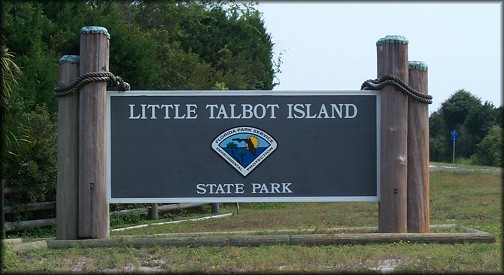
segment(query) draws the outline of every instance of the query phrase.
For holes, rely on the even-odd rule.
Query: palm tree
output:
[[[10,52],[8,48],[4,46],[0,46],[0,64],[1,68],[0,73],[1,73],[0,94],[0,157],[2,160],[5,155],[6,148],[5,137],[5,128],[6,122],[5,120],[7,112],[8,100],[10,96],[12,90],[12,86],[17,84],[17,77],[21,76],[21,71],[19,67],[12,60],[14,56],[12,52]],[[3,180],[2,167],[0,166],[0,181]],[[0,161],[0,165],[4,162]]]
[[[7,112],[8,99],[12,90],[12,86],[17,84],[17,78],[21,73],[20,67],[16,65],[13,60],[14,54],[6,47],[1,45],[0,50],[0,65],[1,67],[0,71],[1,75],[0,90],[0,186],[2,194],[0,197],[1,200],[0,205],[2,208],[1,224],[4,224],[4,215],[3,211],[4,199],[3,194],[4,184],[3,167],[5,152],[6,151],[4,125],[5,127],[4,119]],[[5,238],[5,232],[2,226],[2,237]]]
[[[0,48],[1,67],[0,100],[0,107],[5,111],[6,107],[8,103],[8,99],[12,90],[12,86],[17,84],[17,77],[21,75],[21,69],[16,65],[12,59],[14,58],[14,53],[10,52],[8,48],[2,45]]]

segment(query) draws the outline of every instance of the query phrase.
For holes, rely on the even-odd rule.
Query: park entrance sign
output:
[[[365,81],[358,91],[311,91],[301,92],[253,91],[129,91],[129,85],[108,71],[110,35],[105,27],[87,26],[80,30],[80,55],[60,59],[60,77],[55,93],[58,97],[58,157],[56,238],[63,240],[90,239],[107,239],[110,233],[109,203],[152,203],[287,202],[378,201],[378,233],[429,233],[429,162],[428,109],[432,96],[428,95],[427,67],[422,61],[408,61],[408,41],[404,36],[388,35],[376,41],[377,59],[377,78]],[[118,89],[126,92],[114,92],[109,89]]]
[[[380,105],[377,91],[326,91],[304,92],[248,91],[129,91],[107,93],[107,170],[107,199],[109,203],[259,202],[340,201],[379,201],[379,121]]]

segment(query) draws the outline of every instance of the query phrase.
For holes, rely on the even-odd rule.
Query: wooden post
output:
[[[220,204],[218,203],[212,203],[211,206],[212,210],[212,214],[216,214],[220,213]]]
[[[381,96],[381,114],[380,121],[381,125],[380,144],[380,149],[381,153],[380,160],[380,195],[378,228],[379,232],[390,233],[407,233],[407,149],[408,97],[392,86],[387,86],[382,89]],[[377,72],[378,78],[384,75],[390,74],[394,75],[406,83],[408,83],[408,43],[407,39],[401,36],[387,36],[378,40],[376,44],[377,48]]]
[[[428,233],[430,224],[429,211],[429,128],[428,105],[409,98],[408,107],[408,177],[407,222],[408,232],[417,233]],[[428,94],[428,75],[426,63],[409,61],[409,86],[419,92],[424,94]]]
[[[109,237],[109,211],[106,199],[106,191],[105,132],[106,82],[97,82],[83,86],[79,94],[79,225],[78,238],[86,238],[103,239]],[[106,28],[93,26],[81,28],[80,37],[80,75],[91,72],[109,72],[109,34]]]
[[[56,219],[56,239],[67,240],[73,240],[77,239],[78,218],[78,113],[78,103],[79,97],[77,93],[58,97],[58,124],[57,155]],[[65,55],[60,60],[59,87],[64,87],[70,85],[79,77],[79,56],[73,55]]]
[[[150,206],[148,214],[149,214],[149,218],[152,220],[158,220],[159,218],[158,204],[156,203],[152,203]]]

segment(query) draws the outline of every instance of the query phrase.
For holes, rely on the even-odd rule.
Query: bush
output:
[[[452,155],[452,151],[451,142],[447,142],[444,136],[440,135],[436,135],[438,136],[431,136],[430,139],[429,149],[430,161],[441,162],[450,161],[451,163]]]
[[[7,146],[7,155],[4,166],[5,184],[8,187],[19,187],[23,186],[29,188],[27,193],[19,192],[6,198],[6,205],[10,205],[55,200],[55,188],[57,176],[57,150],[56,146],[57,136],[57,130],[56,119],[50,115],[45,106],[39,106],[33,111],[24,113],[22,108],[18,109],[12,109],[11,113],[8,117],[10,121],[6,121],[8,141]],[[15,215],[19,219],[24,218],[19,215]],[[29,215],[24,213],[23,216]]]
[[[487,135],[477,146],[475,155],[473,157],[473,163],[478,165],[499,166],[503,166],[502,155],[502,148],[503,150],[501,135],[502,129],[497,125],[492,127]]]

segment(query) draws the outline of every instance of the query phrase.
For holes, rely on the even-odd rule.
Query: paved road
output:
[[[443,165],[430,165],[429,168],[430,171],[445,171],[466,172],[479,172],[496,173],[501,172],[502,168],[488,168],[490,169],[482,168],[476,168],[462,167]]]

